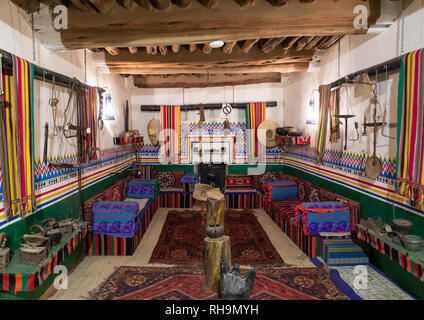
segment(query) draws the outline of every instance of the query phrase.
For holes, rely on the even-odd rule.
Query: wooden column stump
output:
[[[206,226],[218,224],[224,226],[225,210],[226,205],[225,198],[219,199],[212,198],[208,197],[207,202],[207,207]]]
[[[221,278],[220,269],[220,261],[222,260],[226,261],[228,266],[232,265],[231,264],[231,260],[230,239],[228,236],[223,236],[219,238],[213,238],[205,237],[205,245],[206,249],[205,254],[205,287],[218,294],[220,294],[220,282]]]

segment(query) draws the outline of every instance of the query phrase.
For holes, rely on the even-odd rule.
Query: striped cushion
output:
[[[321,232],[337,232],[341,233],[350,231],[350,209],[343,203],[333,201],[331,202],[305,202],[296,206],[296,221],[297,225],[302,225],[305,234],[310,234],[319,236]]]
[[[250,175],[227,175],[227,189],[254,189],[253,184],[253,177]]]
[[[128,198],[147,198],[154,199],[159,192],[159,186],[158,181],[154,180],[132,179],[134,180],[129,181],[127,185],[127,189],[126,196]]]
[[[267,198],[271,200],[293,200],[297,199],[297,186],[296,182],[289,180],[285,181],[279,181],[264,183],[263,185],[263,189]]]
[[[352,239],[327,239],[323,241],[323,259],[327,265],[332,266],[356,265],[361,264],[368,264],[369,260],[367,256],[359,246],[353,243]]]
[[[93,207],[93,222],[92,229],[94,233],[104,234],[121,237],[130,237],[134,236],[138,226],[137,216],[139,211],[139,204],[136,202],[122,201],[99,201]]]

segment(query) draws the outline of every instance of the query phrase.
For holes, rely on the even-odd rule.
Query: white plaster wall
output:
[[[36,35],[36,61],[33,60],[32,39],[32,33],[28,15],[10,1],[0,0],[0,48],[45,68],[71,77],[75,77],[91,86],[108,87],[111,93],[115,119],[114,121],[104,121],[104,129],[98,134],[98,144],[101,150],[109,149],[114,147],[112,137],[118,135],[124,128],[124,111],[125,100],[130,100],[130,95],[126,79],[118,75],[100,73],[92,62],[92,52],[86,51],[86,79],[85,79],[84,56],[84,50],[50,51],[43,46]],[[44,124],[49,121],[49,129],[52,134],[53,122],[51,109],[48,103],[51,96],[51,84],[36,80],[35,85],[35,160],[42,158],[44,138]],[[48,156],[76,154],[76,141],[72,139],[65,139],[61,133],[56,138],[50,133]],[[64,111],[68,98],[68,89],[56,85],[57,96],[59,100],[57,120],[58,125],[63,125]],[[75,100],[73,100],[70,109],[75,109]]]
[[[312,136],[312,146],[316,147],[316,137],[317,125],[306,125],[308,105],[312,90],[317,89],[321,85],[330,83],[348,74],[391,59],[400,55],[400,19],[383,33],[375,35],[353,35],[343,37],[340,43],[340,58],[338,58],[339,48],[337,44],[332,47],[325,53],[319,70],[315,72],[305,73],[292,76],[289,82],[283,87],[284,105],[284,125],[296,126],[302,129],[308,134]],[[405,14],[404,53],[424,47],[424,1],[416,0],[406,9]],[[369,99],[372,95],[355,98],[353,86],[349,86],[342,89],[341,114],[355,114],[355,118],[348,120],[348,138],[352,139],[356,137],[354,122],[358,122],[360,135],[362,131],[363,116],[366,112],[369,120],[372,114],[368,112]],[[387,111],[385,121],[389,123],[397,122],[397,98],[398,72],[388,75],[387,82],[385,74],[378,74],[378,89],[379,101],[384,115],[384,107]],[[393,157],[396,155],[396,141],[382,135],[396,136],[396,128],[390,128],[388,126],[378,131],[377,154]],[[373,130],[368,128],[368,137],[360,136],[359,142],[348,141],[348,151],[357,152],[372,152]],[[330,144],[327,137],[327,148],[337,150],[342,147],[342,138],[338,143]],[[344,136],[344,124],[341,128],[341,136]],[[375,76],[370,79],[375,81]]]
[[[228,103],[277,101],[277,107],[267,108],[266,114],[266,118],[281,124],[283,123],[282,103],[283,99],[281,83],[271,83],[269,84],[248,85],[204,88],[196,88],[184,89],[180,88],[162,89],[131,89],[131,121],[132,129],[138,129],[145,138],[145,142],[149,143],[147,135],[147,124],[152,118],[160,120],[160,112],[140,112],[140,105],[176,105],[205,103]],[[225,118],[220,110],[205,110],[205,115],[206,121],[224,121]],[[234,109],[229,118],[231,122],[245,122],[245,111],[242,109]],[[199,117],[197,111],[187,111],[181,113],[181,121],[198,121]]]

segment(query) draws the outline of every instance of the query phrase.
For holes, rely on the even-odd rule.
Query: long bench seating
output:
[[[302,202],[340,201],[349,207],[350,211],[350,228],[353,232],[355,227],[360,221],[360,207],[359,203],[314,185],[308,181],[279,172],[265,172],[264,174],[252,176],[252,186],[256,188],[258,193],[262,194],[263,201],[261,205],[266,212],[270,217],[289,237],[298,247],[310,257],[322,256],[322,240],[327,239],[350,238],[350,233],[341,235],[321,236],[315,236],[305,235],[301,226],[296,225],[295,220],[295,207]],[[287,181],[290,180],[296,182],[298,191],[297,199],[285,200],[271,200],[266,197],[263,191],[263,184],[278,181]]]
[[[157,199],[127,199],[126,194],[127,184],[134,177],[128,176],[95,196],[84,202],[84,219],[89,225],[87,239],[86,254],[90,256],[112,255],[116,256],[131,255],[135,252],[153,217],[158,207],[158,203]],[[97,202],[104,201],[126,201],[129,200],[139,202],[139,211],[137,219],[138,222],[137,229],[133,237],[126,238],[93,232],[92,228],[93,216],[93,207]]]

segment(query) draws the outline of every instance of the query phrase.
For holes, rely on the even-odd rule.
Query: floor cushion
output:
[[[353,265],[368,264],[369,262],[368,256],[364,253],[360,246],[354,244],[351,239],[326,239],[322,241],[323,245],[323,259],[328,266],[342,266]]]
[[[125,238],[129,238],[134,236],[138,229],[139,223],[138,219],[139,205],[137,202],[121,201],[101,201],[94,204],[93,209],[93,220],[92,231],[95,233]]]
[[[296,182],[290,180],[285,181],[278,181],[268,182],[263,184],[263,189],[265,193],[266,198],[270,200],[296,200],[298,191]]]
[[[320,235],[320,232],[337,232],[344,233],[350,231],[350,209],[343,203],[335,201],[329,202],[305,202],[296,206],[296,224],[301,225],[305,234]]]
[[[159,184],[156,180],[140,179],[133,179],[128,182],[127,187],[126,194],[126,198],[145,198],[154,199],[159,192]]]

